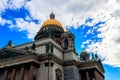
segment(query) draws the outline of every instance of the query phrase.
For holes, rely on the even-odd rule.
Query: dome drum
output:
[[[44,31],[48,30],[55,31],[62,33],[64,32],[63,28],[60,28],[55,25],[48,25],[50,26],[42,27],[40,31]]]
[[[60,38],[62,33],[65,31],[61,28],[54,26],[56,25],[52,26],[54,25],[48,25],[50,26],[42,27],[38,33],[37,34],[35,38],[35,40],[37,40],[41,38],[45,38],[51,36],[51,37]]]

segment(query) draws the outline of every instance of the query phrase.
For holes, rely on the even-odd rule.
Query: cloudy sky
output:
[[[21,44],[27,42],[33,41],[34,37],[39,30],[41,26],[41,25],[45,20],[49,19],[49,14],[51,13],[52,9],[56,16],[56,19],[60,21],[63,24],[64,30],[66,26],[68,26],[70,31],[75,34],[76,38],[75,40],[76,48],[77,52],[80,53],[81,52],[83,48],[87,50],[89,52],[97,53],[101,59],[104,64],[104,66],[106,70],[105,77],[106,75],[106,80],[114,80],[110,78],[118,78],[115,80],[120,80],[120,0],[0,0],[0,48],[2,48],[7,42],[7,41],[11,39],[16,45]]]

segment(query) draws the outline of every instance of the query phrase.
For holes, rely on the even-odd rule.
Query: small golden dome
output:
[[[55,19],[48,19],[50,20],[46,20],[42,25],[42,27],[44,27],[48,25],[56,25],[58,27],[63,28],[61,23]]]
[[[66,31],[64,32],[69,32],[68,27],[67,25],[66,27]]]
[[[42,25],[41,27],[43,27],[51,25],[56,25],[58,27],[63,28],[61,23],[55,19],[55,16],[53,12],[51,12],[50,17],[50,19],[45,21]]]

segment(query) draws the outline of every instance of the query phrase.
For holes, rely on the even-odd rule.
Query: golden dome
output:
[[[48,19],[50,20],[46,20],[42,25],[42,27],[44,27],[48,25],[55,25],[61,28],[62,28],[62,24],[58,21],[55,19]]]
[[[63,28],[61,23],[55,19],[55,14],[54,16],[53,11],[50,15],[50,19],[45,21],[42,25],[42,27],[44,27],[48,25],[56,25],[58,27]]]

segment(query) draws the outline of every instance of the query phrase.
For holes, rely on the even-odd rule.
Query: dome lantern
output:
[[[55,13],[54,15],[53,10],[50,15],[50,19],[55,19]]]
[[[52,12],[51,11],[50,17],[51,18],[47,20],[42,24],[41,28],[48,26],[55,26],[63,29],[62,25],[59,21],[55,19],[55,14]]]

